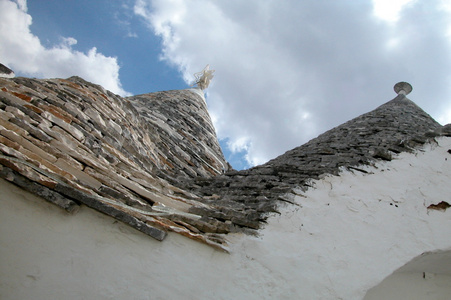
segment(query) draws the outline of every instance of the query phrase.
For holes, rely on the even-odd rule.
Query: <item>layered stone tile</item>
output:
[[[16,184],[23,187],[29,183],[29,190],[67,210],[74,211],[75,206],[84,204],[117,218],[158,239],[163,239],[165,235],[158,233],[170,230],[212,244],[219,244],[209,240],[207,236],[199,237],[203,232],[196,227],[204,227],[213,220],[198,221],[201,217],[186,212],[198,202],[197,196],[174,185],[175,181],[167,181],[182,176],[186,177],[202,175],[211,176],[206,170],[211,169],[206,163],[202,153],[193,152],[194,143],[197,151],[207,152],[218,151],[213,155],[206,155],[210,164],[226,164],[216,139],[213,127],[209,118],[203,117],[201,125],[211,131],[207,136],[212,142],[202,144],[198,141],[186,139],[179,133],[183,126],[170,126],[164,121],[152,123],[138,113],[138,109],[143,110],[143,106],[132,98],[125,99],[74,76],[68,80],[60,79],[37,80],[24,78],[0,79],[0,148],[3,177]],[[179,91],[177,100],[201,102],[205,100],[189,91]],[[148,116],[155,114],[154,120],[163,118],[161,112],[146,109]],[[177,223],[169,220],[181,214],[185,220]],[[161,225],[155,227],[147,224],[154,217],[160,219],[149,223]],[[205,110],[203,114],[209,117],[205,106],[195,105]],[[167,97],[165,101],[169,104],[173,99]],[[208,147],[215,145],[213,151]],[[185,169],[190,171],[177,173]]]
[[[284,202],[292,203],[294,195],[309,188],[309,181],[328,174],[338,174],[344,167],[358,172],[365,170],[359,166],[371,164],[376,160],[390,160],[399,152],[408,151],[440,135],[451,135],[450,126],[441,126],[412,102],[402,95],[372,111],[335,128],[263,165],[241,171],[234,171],[223,157],[202,91],[193,89],[159,92],[123,98],[78,77],[56,79],[0,78],[0,176],[21,187],[72,213],[81,205],[85,205],[126,223],[158,240],[163,240],[169,230],[223,250],[227,250],[224,235],[230,232],[254,233],[264,224],[269,213],[277,212],[279,203]]]

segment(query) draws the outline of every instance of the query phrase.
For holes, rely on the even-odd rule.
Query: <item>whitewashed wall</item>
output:
[[[0,181],[0,299],[363,299],[370,288],[367,299],[387,294],[402,282],[405,287],[405,295],[413,294],[422,284],[439,295],[450,295],[449,285],[445,284],[451,277],[450,255],[451,251],[451,208],[445,211],[427,210],[428,205],[445,201],[451,204],[451,155],[447,152],[451,147],[451,138],[441,138],[438,145],[429,145],[415,154],[402,154],[393,161],[380,164],[375,168],[364,168],[373,174],[344,172],[339,176],[331,176],[315,182],[315,187],[295,197],[296,205],[287,205],[281,208],[281,214],[272,216],[258,237],[237,234],[229,236],[231,254],[222,253],[173,233],[164,242],[158,242],[112,219],[84,207],[74,217],[34,196],[22,191],[4,180]],[[423,278],[422,265],[414,259],[427,252],[438,253]],[[408,267],[413,258],[414,268]]]
[[[403,272],[401,273],[395,273],[387,278],[379,285],[369,291],[364,299],[367,300],[395,299],[422,300],[428,299],[441,300],[449,300],[451,296],[451,276],[444,274],[437,274],[427,273],[424,277],[421,272]]]

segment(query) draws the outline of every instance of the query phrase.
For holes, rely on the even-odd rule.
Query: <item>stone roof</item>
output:
[[[204,205],[198,201],[198,197],[187,190],[178,188],[174,183],[182,178],[186,179],[197,176],[208,178],[226,171],[229,167],[223,156],[202,95],[195,90],[167,91],[125,98],[117,96],[97,85],[89,83],[78,77],[42,80],[22,78],[0,79],[0,176],[54,203],[70,212],[74,212],[83,204],[114,217],[159,240],[163,240],[169,229],[215,246],[218,240],[213,234],[225,231],[215,224],[216,220],[206,220],[188,212],[192,205]]]
[[[78,77],[66,79],[51,79],[41,80],[24,78],[0,79],[0,177],[5,179],[59,206],[69,212],[76,213],[80,205],[86,205],[130,225],[156,239],[163,240],[169,230],[223,250],[227,249],[224,233],[240,231],[253,232],[262,225],[270,212],[276,212],[279,201],[290,201],[297,189],[309,188],[309,179],[316,179],[325,174],[338,174],[341,168],[360,170],[359,166],[379,159],[390,160],[393,153],[408,151],[435,136],[450,134],[449,126],[443,127],[402,94],[373,111],[335,128],[263,165],[242,171],[234,171],[224,159],[201,91],[194,89],[160,92],[123,98]]]
[[[227,219],[222,211],[222,207],[233,208],[244,213],[246,217],[242,226],[258,229],[266,219],[269,212],[277,212],[277,207],[280,201],[292,202],[298,188],[304,191],[310,187],[310,181],[321,177],[327,174],[337,175],[343,168],[363,172],[367,172],[358,166],[373,164],[376,160],[391,160],[393,155],[405,151],[409,152],[437,136],[451,134],[451,124],[442,126],[404,95],[398,95],[397,97],[372,111],[362,115],[324,133],[303,145],[293,149],[278,157],[264,164],[247,170],[231,172],[206,180],[202,178],[193,179],[195,184],[188,184],[193,192],[200,196],[201,201],[210,205],[210,208],[191,208],[198,214]]]

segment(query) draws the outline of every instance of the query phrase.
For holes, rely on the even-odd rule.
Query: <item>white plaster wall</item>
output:
[[[451,146],[451,138],[441,138],[438,145],[425,146],[424,152],[413,154],[403,153],[394,161],[377,164],[377,169],[365,168],[375,174],[366,174],[359,172],[345,172],[338,176],[331,176],[315,182],[316,189],[311,189],[295,198],[300,207],[287,206],[278,217],[272,218],[263,233],[262,240],[248,250],[249,257],[260,256],[263,248],[267,249],[273,259],[263,262],[268,269],[282,271],[291,269],[291,287],[297,282],[299,295],[306,299],[362,299],[368,289],[374,286],[413,258],[424,252],[451,249],[451,208],[446,211],[428,211],[427,207],[432,203],[443,201],[451,202],[451,156],[447,151]]]
[[[389,299],[407,299],[411,300],[422,299],[449,300],[451,295],[451,251],[437,251],[433,252],[426,252],[413,259],[386,278],[379,284],[368,291],[364,300]]]
[[[396,273],[387,278],[379,285],[368,292],[364,299],[367,300],[395,299],[418,300],[430,299],[439,300],[449,300],[451,297],[451,275],[435,274],[426,274],[424,277],[423,273],[410,273],[404,272],[402,273]]]
[[[68,214],[56,207],[15,187],[2,180],[0,187],[0,299],[170,299],[208,299],[214,297],[216,293],[212,286],[222,290],[229,281],[227,274],[223,278],[222,269],[231,256],[175,234],[169,235],[163,242],[159,242],[111,218],[84,207],[74,216]],[[231,273],[229,267],[227,273]]]
[[[378,165],[376,169],[365,168],[375,174],[345,172],[339,176],[331,176],[315,182],[316,187],[295,197],[296,205],[287,205],[281,208],[281,214],[272,216],[259,236],[229,235],[231,254],[222,253],[176,234],[171,234],[162,242],[158,242],[108,217],[84,207],[74,217],[38,198],[24,192],[4,180],[0,180],[0,299],[363,299],[368,289],[377,285],[397,269],[425,251],[451,251],[451,211],[427,211],[426,206],[444,201],[451,202],[451,156],[447,151],[451,146],[451,138],[441,138],[438,145],[426,146],[425,151],[414,154],[403,154],[393,161]]]

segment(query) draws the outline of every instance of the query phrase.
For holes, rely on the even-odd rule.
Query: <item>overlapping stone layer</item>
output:
[[[39,80],[26,78],[0,79],[0,173],[2,177],[72,212],[76,211],[79,205],[83,204],[108,214],[160,240],[164,239],[167,229],[221,247],[222,240],[214,235],[219,232],[229,232],[231,224],[226,225],[218,220],[187,213],[193,205],[204,206],[195,195],[174,185],[179,179],[196,177],[209,178],[227,170],[229,166],[223,156],[202,95],[194,90],[171,91],[125,98],[115,95],[99,86],[87,82],[77,77],[66,79]]]
[[[236,211],[244,212],[247,217],[239,219],[246,221],[241,225],[257,229],[266,219],[269,212],[276,212],[279,201],[291,202],[297,192],[309,188],[311,179],[317,179],[326,174],[336,175],[344,168],[365,172],[360,166],[373,164],[375,160],[391,160],[393,155],[405,151],[411,151],[437,136],[444,135],[451,136],[451,125],[442,126],[404,95],[400,95],[392,100],[372,111],[360,116],[332,129],[303,145],[291,150],[280,156],[264,164],[247,170],[232,172],[210,179],[199,178],[194,180],[196,184],[189,183],[192,192],[202,196],[202,201],[211,207],[191,208],[193,212],[219,218],[228,219],[227,215],[222,211],[222,207],[232,208]]]
[[[379,159],[390,160],[393,154],[412,149],[439,135],[451,135],[450,126],[441,126],[411,101],[402,95],[372,111],[335,128],[263,165],[241,171],[233,171],[223,157],[201,90],[189,90],[168,91],[123,98],[78,77],[42,80],[24,78],[0,79],[0,177],[5,179],[73,213],[77,211],[80,205],[85,205],[118,219],[159,240],[164,239],[167,231],[173,231],[226,251],[224,234],[237,231],[255,232],[266,219],[269,213],[276,212],[279,201],[290,202],[298,190],[308,188],[310,179],[316,179],[325,174],[338,174],[342,168],[365,172],[358,167]]]

